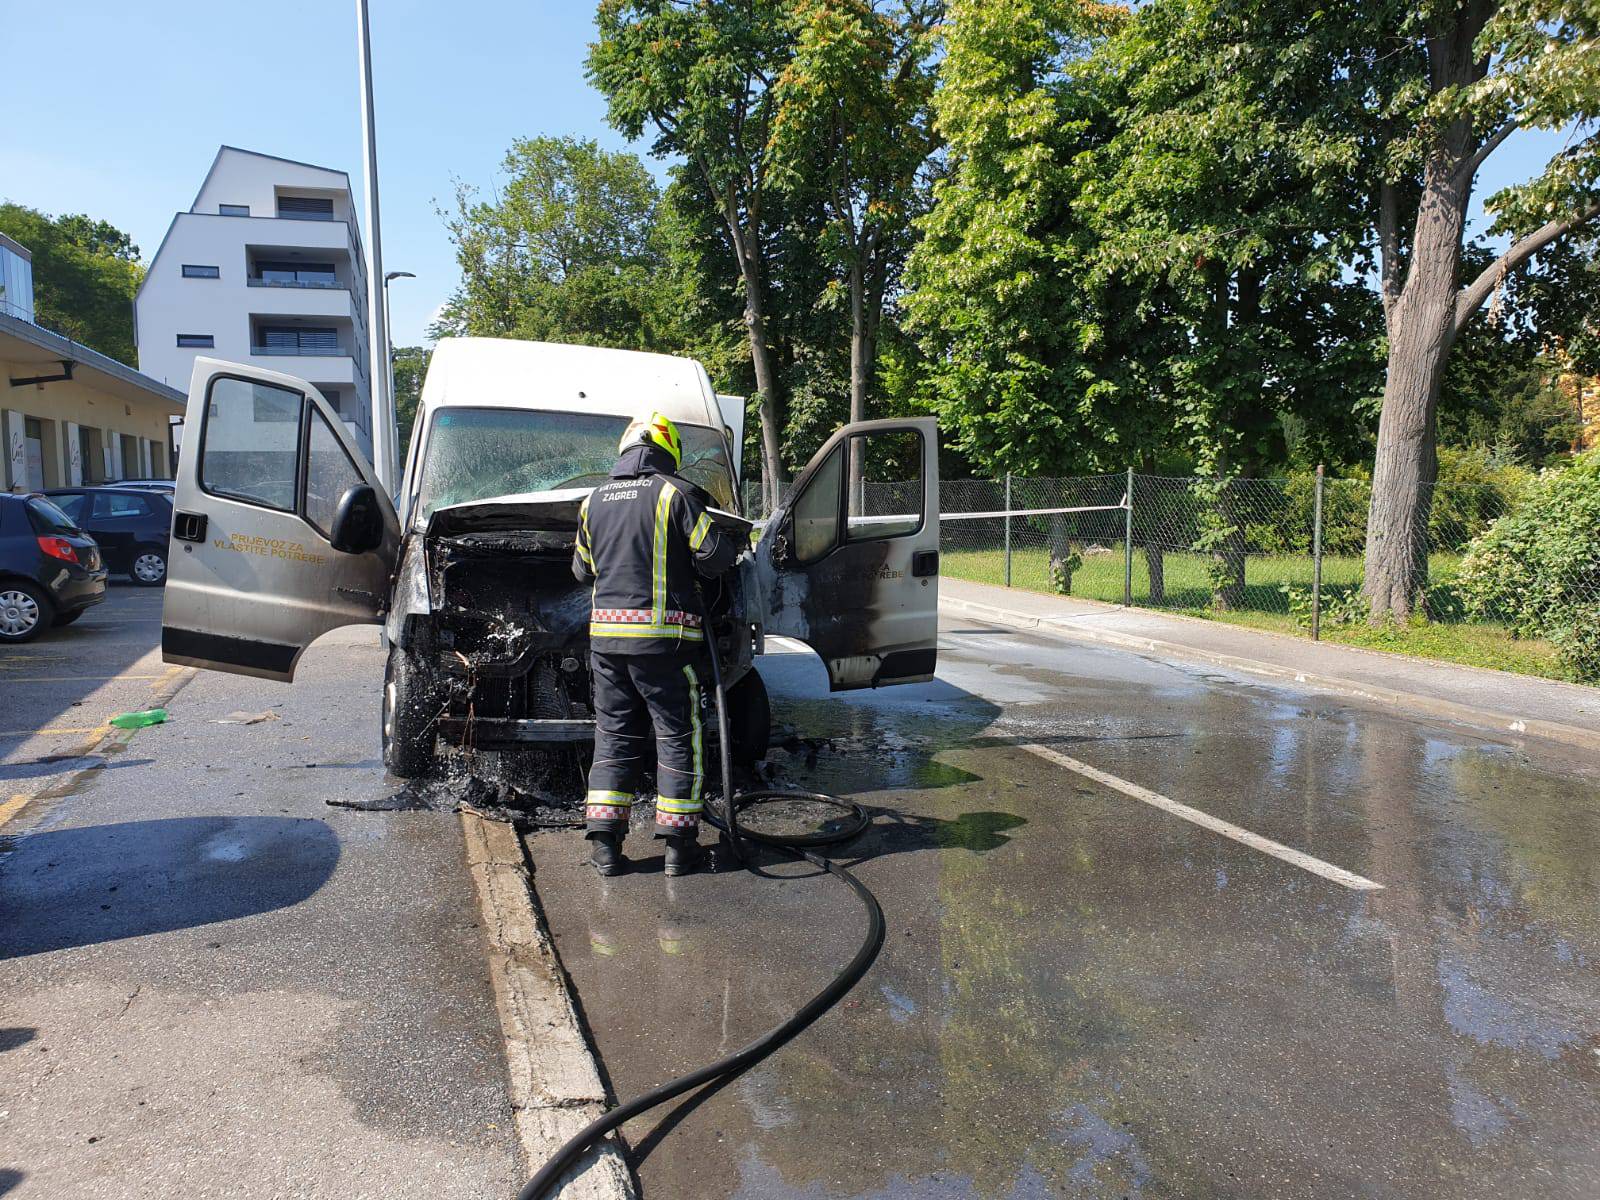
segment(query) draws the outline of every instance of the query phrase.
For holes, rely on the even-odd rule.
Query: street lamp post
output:
[[[386,339],[384,361],[387,374],[387,387],[394,409],[396,423],[394,429],[394,449],[397,456],[400,443],[400,437],[398,427],[398,401],[394,385],[392,321],[390,316],[389,285],[394,279],[409,278],[416,278],[414,273],[406,271],[388,271],[383,278],[383,296],[385,335]],[[396,459],[395,472],[397,480],[405,465]]]
[[[380,214],[372,79],[369,17],[367,0],[356,0],[359,46],[360,92],[365,166],[366,242],[369,331],[369,382],[371,397],[373,463],[380,483],[392,497],[396,489],[394,412],[388,354],[389,339],[387,326],[386,281],[382,267]]]

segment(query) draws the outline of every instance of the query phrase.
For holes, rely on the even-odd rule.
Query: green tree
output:
[[[601,0],[596,17],[598,36],[588,59],[589,77],[607,98],[609,121],[631,139],[653,129],[655,154],[682,157],[704,203],[719,216],[741,290],[761,431],[763,475],[767,504],[775,506],[784,473],[782,449],[782,399],[769,325],[769,294],[777,229],[771,204],[766,153],[775,109],[773,86],[793,52],[786,7],[780,0],[707,0],[690,6],[673,0]]]
[[[1375,618],[1408,615],[1425,582],[1429,487],[1436,475],[1437,408],[1451,348],[1498,286],[1532,259],[1600,214],[1600,136],[1594,129],[1600,114],[1600,10],[1589,0],[1440,0],[1426,5],[1351,4],[1334,18],[1352,32],[1348,51],[1384,65],[1361,82],[1379,84],[1361,93],[1381,156],[1376,199],[1381,288],[1389,351],[1369,514],[1364,590]],[[1474,181],[1485,160],[1519,128],[1569,128],[1573,134],[1537,177],[1487,198],[1495,232],[1510,237],[1509,248],[1470,277],[1463,274],[1463,234]]]
[[[637,349],[661,349],[661,320],[670,318],[670,306],[663,296],[665,256],[656,236],[660,190],[636,155],[603,151],[591,140],[566,137],[517,139],[503,161],[504,181],[488,201],[466,183],[457,184],[456,211],[445,218],[461,270],[461,282],[437,320],[436,335],[471,334],[582,343]]]
[[[78,213],[57,217],[14,203],[0,203],[0,230],[32,253],[35,319],[38,324],[61,333],[125,364],[136,361],[131,303],[145,272],[139,262],[139,249],[127,235],[107,223]]]
[[[407,459],[416,419],[420,404],[422,386],[431,357],[431,348],[423,346],[394,347],[393,356],[394,398],[397,424],[401,440],[397,457],[403,466]]]
[[[935,148],[930,103],[933,90],[933,31],[943,3],[878,3],[873,0],[797,0],[791,14],[796,50],[775,86],[776,110],[768,152],[776,185],[784,191],[819,197],[827,216],[823,245],[838,264],[849,312],[849,420],[864,420],[877,360],[885,303],[913,243],[913,220],[926,204],[923,170]]]

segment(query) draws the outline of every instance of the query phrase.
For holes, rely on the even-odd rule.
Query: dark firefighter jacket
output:
[[[582,505],[572,571],[580,582],[594,581],[590,631],[592,650],[614,654],[657,653],[704,641],[705,616],[695,585],[695,574],[714,579],[729,569],[741,548],[737,540],[715,528],[705,510],[704,492],[672,474],[672,456],[657,447],[640,445],[625,450],[611,473],[611,481],[595,489]]]

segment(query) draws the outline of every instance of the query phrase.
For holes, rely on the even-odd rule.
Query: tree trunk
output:
[[[1391,617],[1407,619],[1426,585],[1428,517],[1437,470],[1435,414],[1444,368],[1455,335],[1459,261],[1474,168],[1475,143],[1471,121],[1459,118],[1442,124],[1427,155],[1405,279],[1398,291],[1392,216],[1384,215],[1383,271],[1389,352],[1369,511],[1363,591],[1375,625]],[[1474,56],[1473,42],[1489,12],[1487,5],[1472,3],[1440,15],[1428,39],[1429,81],[1432,92],[1467,85],[1480,77],[1488,65]]]
[[[1226,528],[1222,542],[1214,552],[1216,569],[1213,573],[1213,606],[1221,610],[1236,610],[1243,606],[1245,597],[1247,545],[1244,525],[1233,510],[1236,487],[1236,481],[1227,480],[1218,494],[1216,519]]]
[[[1149,592],[1148,603],[1153,606],[1165,604],[1166,600],[1164,577],[1164,551],[1159,545],[1147,544],[1144,549],[1149,579]]]
[[[1077,566],[1074,543],[1071,537],[1069,518],[1064,514],[1056,514],[1049,517],[1048,554],[1049,577],[1059,593],[1063,595],[1070,595],[1073,575]]]
[[[864,274],[859,252],[855,256],[849,271],[849,283],[851,318],[850,361],[850,402],[849,419],[852,423],[864,420],[866,411],[868,359],[869,355]],[[853,515],[865,515],[864,494],[864,464],[860,455],[852,452],[849,459],[849,483],[850,511]]]
[[[766,326],[762,267],[752,242],[760,233],[748,234],[739,221],[737,211],[730,202],[724,204],[724,216],[745,292],[745,319],[759,398],[758,411],[761,429],[763,503],[766,516],[775,511],[781,498],[784,481],[775,376]]]

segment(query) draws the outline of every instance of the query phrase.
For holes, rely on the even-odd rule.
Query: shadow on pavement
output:
[[[19,1186],[25,1177],[23,1172],[7,1168],[0,1168],[0,1196],[5,1196]]]
[[[330,877],[341,855],[337,837],[326,823],[306,818],[217,816],[140,821],[52,830],[24,835],[0,861],[0,907],[7,915],[0,933],[0,959],[201,926],[287,907],[311,897]]]

